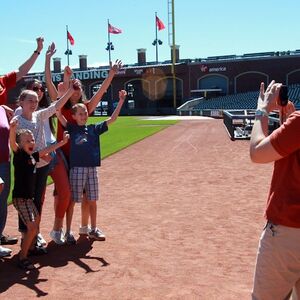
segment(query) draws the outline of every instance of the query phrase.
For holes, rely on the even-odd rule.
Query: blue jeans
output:
[[[39,168],[36,169],[36,182],[34,196],[34,201],[33,201],[40,215],[41,215],[44,197],[45,190],[46,188],[47,178],[49,171],[49,165],[46,165],[46,166]],[[22,232],[28,231],[26,226],[23,222],[19,216],[19,231]]]
[[[3,179],[4,183],[4,188],[2,192],[1,194],[0,192],[0,237],[2,236],[3,230],[4,230],[7,218],[7,200],[9,195],[10,189],[10,165],[9,161],[4,163],[0,163],[0,177]]]

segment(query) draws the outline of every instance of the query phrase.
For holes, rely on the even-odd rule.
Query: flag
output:
[[[108,32],[114,34],[118,34],[122,33],[122,30],[117,28],[113,26],[109,23],[108,24]]]
[[[165,26],[161,20],[156,16],[156,23],[158,30],[162,30],[165,29]]]
[[[67,37],[70,42],[71,45],[73,46],[75,43],[74,39],[70,33],[69,32],[68,30],[67,32]]]

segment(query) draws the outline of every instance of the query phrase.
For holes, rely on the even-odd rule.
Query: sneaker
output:
[[[3,233],[2,234],[0,241],[0,244],[5,245],[12,245],[17,243],[18,242],[18,238],[16,237],[12,237]]]
[[[0,258],[10,256],[12,251],[11,249],[0,246]]]
[[[94,239],[100,241],[105,241],[106,238],[104,234],[99,228],[97,228],[90,230],[90,232],[88,234],[89,238]]]
[[[63,231],[61,230],[57,231],[53,230],[50,232],[50,236],[51,238],[56,244],[61,245],[65,244],[65,237],[64,239]]]
[[[46,246],[47,242],[46,241],[41,234],[42,233],[38,233],[37,236],[37,246]]]
[[[76,240],[72,232],[66,232],[65,237],[64,236],[66,244],[71,245],[72,245],[76,244]]]
[[[87,226],[80,226],[79,231],[79,235],[88,235],[90,230],[91,230],[90,226],[89,225]]]

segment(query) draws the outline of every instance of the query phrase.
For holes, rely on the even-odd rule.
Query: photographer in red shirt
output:
[[[250,142],[250,156],[252,161],[256,163],[267,163],[274,162],[273,174],[265,212],[267,223],[261,235],[257,255],[252,295],[252,299],[259,300],[290,299],[289,295],[293,294],[293,299],[299,299],[300,295],[300,111],[295,111],[287,96],[287,88],[272,80],[265,92],[264,83],[261,84],[254,124]],[[268,130],[268,115],[273,110],[279,110],[282,123],[280,127],[275,130],[269,135]]]

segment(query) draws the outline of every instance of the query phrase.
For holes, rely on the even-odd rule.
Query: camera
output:
[[[281,106],[286,106],[288,103],[288,87],[286,85],[282,85],[279,92],[279,103],[277,103]]]

